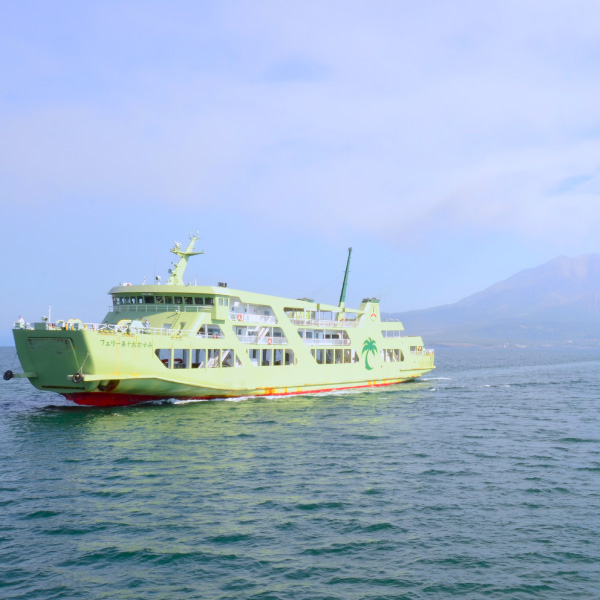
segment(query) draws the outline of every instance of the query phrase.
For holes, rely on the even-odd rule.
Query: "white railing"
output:
[[[294,318],[290,317],[290,322],[297,326],[306,326],[329,327],[340,327],[355,328],[360,326],[360,322],[353,320],[342,320],[338,321],[334,320],[322,320],[304,319]]]
[[[246,335],[237,335],[239,341],[243,343],[250,344],[275,345],[288,345],[288,340],[284,337],[271,337],[254,335],[250,336]]]
[[[221,332],[217,332],[219,333],[197,333],[196,336],[197,337],[209,339],[224,339],[225,335]]]
[[[230,312],[230,320],[240,322],[248,322],[271,323],[277,323],[277,318],[273,315],[264,315],[249,313]]]
[[[421,356],[430,355],[434,355],[434,350],[432,349],[424,349],[422,350],[411,350],[410,352],[415,355]]]
[[[143,304],[135,305],[109,305],[109,312],[119,313],[128,312],[139,312],[143,313],[160,312],[200,312],[206,309],[212,309],[212,305],[203,306],[199,305],[175,304]]]
[[[302,338],[305,344],[309,346],[313,345],[324,346],[343,346],[350,345],[351,341],[350,339],[328,339]]]
[[[193,330],[186,330],[146,327],[138,325],[125,324],[121,325],[101,323],[84,323],[77,320],[73,322],[67,322],[59,321],[55,323],[44,323],[46,330],[61,331],[85,331],[111,335],[119,334],[136,335],[159,335],[183,337],[194,336],[196,332]]]

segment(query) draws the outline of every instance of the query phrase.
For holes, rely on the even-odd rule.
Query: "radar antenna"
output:
[[[174,242],[174,246],[169,250],[181,258],[176,264],[174,263],[174,269],[169,269],[170,276],[165,285],[184,285],[183,280],[183,275],[185,271],[189,257],[200,254],[204,254],[204,250],[197,252],[193,252],[194,245],[199,238],[197,231],[194,235],[190,234],[190,240],[186,250],[181,250],[181,244],[178,242]]]

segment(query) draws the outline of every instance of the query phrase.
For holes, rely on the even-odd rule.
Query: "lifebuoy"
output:
[[[243,319],[243,315],[240,313],[238,313],[237,318],[237,320],[241,322]]]
[[[271,345],[273,344],[273,340],[272,338],[268,338],[268,344]]]

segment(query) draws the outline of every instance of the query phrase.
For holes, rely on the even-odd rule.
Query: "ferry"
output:
[[[434,351],[424,348],[422,337],[402,335],[403,323],[382,319],[378,298],[364,298],[357,309],[346,308],[345,300],[352,249],[349,249],[340,299],[337,305],[324,304],[308,298],[291,299],[232,289],[225,283],[209,286],[184,284],[183,277],[189,258],[204,252],[193,252],[198,235],[192,235],[186,248],[177,242],[170,251],[180,258],[163,285],[158,276],[151,285],[120,284],[109,291],[112,304],[101,323],[88,323],[76,318],[51,322],[50,315],[32,324],[21,318],[13,324],[13,334],[23,373],[4,372],[4,379],[27,378],[37,389],[61,394],[76,404],[100,407],[125,406],[164,399],[220,399],[232,397],[293,395],[393,385],[413,380],[434,369]]]

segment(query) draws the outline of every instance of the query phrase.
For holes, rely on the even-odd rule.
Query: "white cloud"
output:
[[[119,203],[124,196],[198,207],[224,203],[228,210],[261,223],[278,223],[334,234],[348,229],[395,239],[399,227],[405,234],[399,240],[441,227],[486,229],[538,236],[592,236],[600,218],[595,185],[554,192],[568,178],[597,173],[600,114],[596,82],[600,7],[596,2],[509,2],[493,4],[463,1],[456,3],[385,2],[374,4],[339,2],[221,4],[209,14],[191,4],[179,14],[159,8],[96,13],[89,26],[94,32],[80,57],[57,45],[41,65],[30,59],[26,66],[40,79],[58,77],[57,88],[50,93],[18,78],[24,102],[4,106],[0,115],[0,172],[5,190],[33,203],[98,194]],[[95,93],[78,86],[75,74],[82,72],[87,57],[95,68],[84,80]],[[117,51],[103,45],[115,33],[116,49],[128,48],[122,64]],[[21,56],[41,54],[33,36]]]

